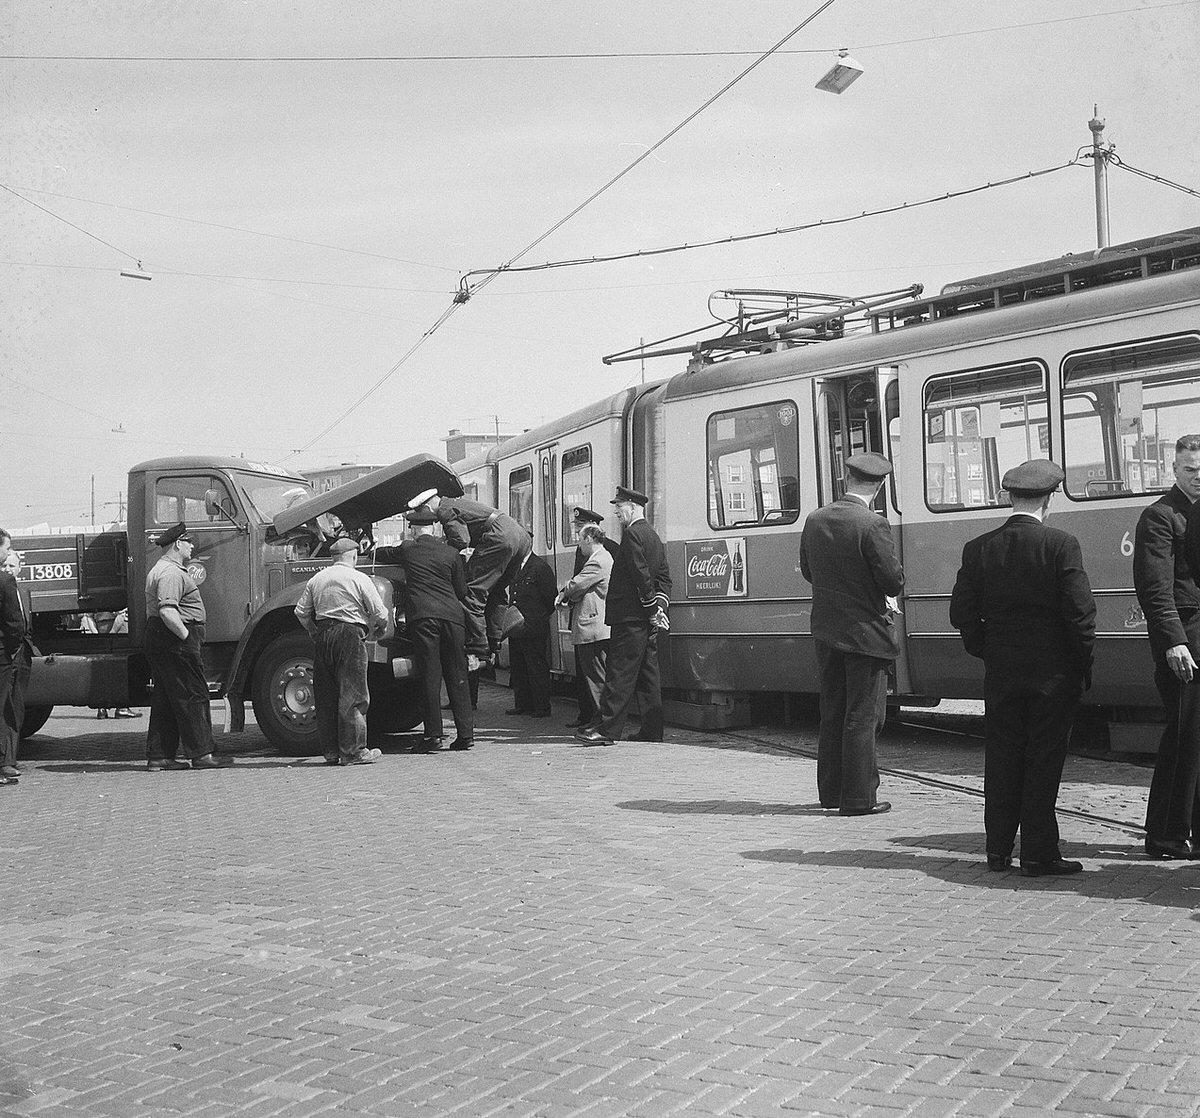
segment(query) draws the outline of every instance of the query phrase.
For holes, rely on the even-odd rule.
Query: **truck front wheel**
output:
[[[20,736],[22,740],[36,734],[45,724],[54,709],[52,705],[32,705],[25,707]]]
[[[270,742],[284,754],[299,756],[313,755],[320,752],[315,715],[315,698],[313,680],[313,647],[311,639],[303,632],[289,632],[276,637],[260,656],[255,671],[251,698],[256,721]]]

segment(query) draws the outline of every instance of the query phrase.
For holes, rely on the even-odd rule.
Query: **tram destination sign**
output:
[[[686,598],[738,598],[746,596],[748,582],[745,537],[734,537],[722,539],[685,542],[685,575],[684,590]]]

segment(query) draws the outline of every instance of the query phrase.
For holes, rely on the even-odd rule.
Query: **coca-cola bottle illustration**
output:
[[[732,591],[735,595],[744,593],[744,565],[740,542],[735,542],[732,560]]]

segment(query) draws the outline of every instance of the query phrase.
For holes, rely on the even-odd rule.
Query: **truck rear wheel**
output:
[[[36,734],[45,724],[54,709],[52,705],[25,706],[24,716],[19,737],[23,740]]]
[[[251,698],[256,721],[270,742],[284,754],[299,756],[313,755],[320,752],[315,715],[315,698],[313,682],[313,647],[311,639],[304,632],[289,632],[276,637],[262,653],[256,666]]]

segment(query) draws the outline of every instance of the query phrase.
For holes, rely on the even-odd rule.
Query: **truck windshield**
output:
[[[263,522],[269,522],[280,512],[312,496],[312,489],[307,483],[297,479],[238,473],[237,478],[245,497]]]

